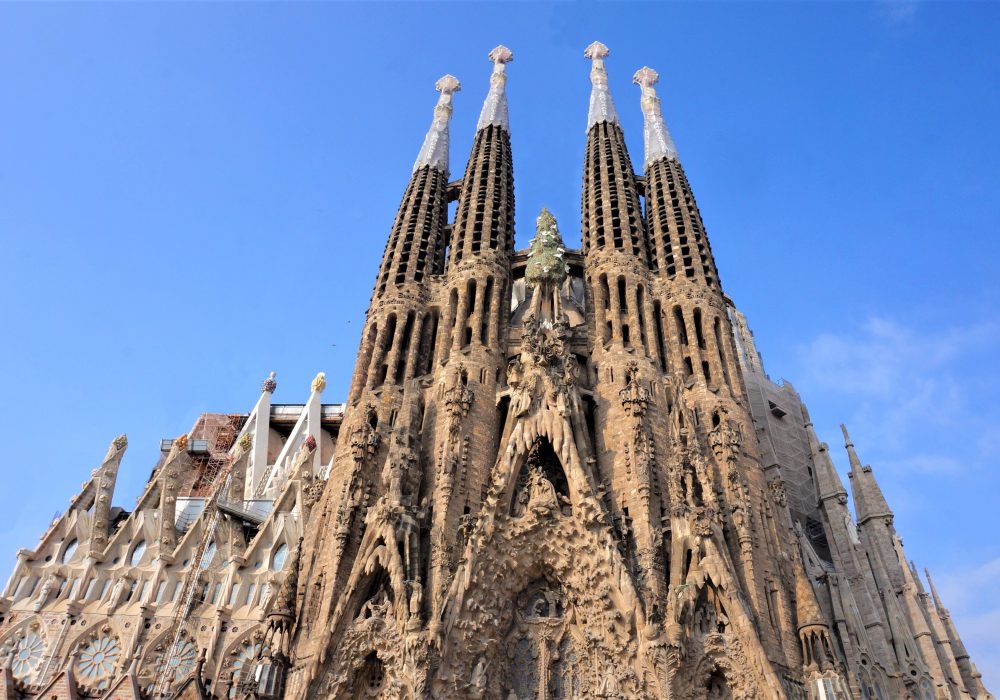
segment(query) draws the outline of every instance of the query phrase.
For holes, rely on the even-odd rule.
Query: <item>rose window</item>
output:
[[[109,634],[109,630],[103,630],[100,634],[87,641],[80,652],[76,668],[76,672],[81,681],[98,689],[106,689],[110,683],[120,661],[122,650],[118,638]]]
[[[164,684],[168,682],[174,686],[189,677],[195,668],[198,656],[198,649],[194,641],[185,635],[177,642],[176,646],[171,645],[165,646],[155,658],[153,665],[154,675],[151,681],[145,688],[147,693],[153,692],[163,677]]]
[[[9,665],[13,676],[19,680],[26,682],[32,681],[35,673],[40,667],[45,649],[45,642],[40,625],[37,622],[17,635],[8,639],[0,650],[0,667]]]

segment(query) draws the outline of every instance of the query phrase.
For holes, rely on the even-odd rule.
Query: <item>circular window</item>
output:
[[[185,632],[175,646],[169,644],[156,658],[152,667],[153,671],[151,680],[146,687],[146,693],[152,693],[156,688],[158,679],[165,674],[173,683],[177,683],[187,678],[195,668],[198,656],[198,648]]]
[[[140,540],[135,546],[130,557],[130,565],[134,567],[138,565],[142,558],[146,550],[146,544],[144,540]]]
[[[82,680],[101,690],[106,689],[111,681],[121,656],[121,646],[118,639],[104,631],[90,639],[82,648],[77,665],[77,672]]]
[[[15,637],[8,639],[0,650],[0,667],[9,667],[14,678],[29,683],[40,666],[46,646],[40,625],[36,623]]]
[[[77,539],[72,539],[69,543],[64,550],[62,557],[62,563],[68,563],[72,559],[78,548],[79,543]]]
[[[283,543],[274,551],[272,562],[272,570],[278,572],[282,570],[287,560],[289,551],[287,544]]]

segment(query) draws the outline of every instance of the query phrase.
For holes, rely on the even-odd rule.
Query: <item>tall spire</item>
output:
[[[494,125],[509,131],[508,110],[507,99],[505,91],[506,75],[505,65],[513,60],[513,53],[505,46],[499,45],[490,52],[488,56],[495,66],[490,78],[490,89],[484,103],[477,126],[477,131],[485,128],[490,125]]]
[[[840,425],[845,442],[845,447],[848,453],[852,472],[859,471],[863,468],[856,452],[854,444],[851,439],[845,424]]]
[[[931,594],[935,607],[939,613],[947,612],[940,598],[928,568],[924,568],[924,572],[928,582]]]
[[[851,467],[850,476],[857,520],[859,527],[872,518],[887,517],[891,518],[893,514],[875,478],[870,465],[862,466],[846,427],[842,423],[841,428],[845,441],[845,446],[848,452]]]
[[[825,443],[820,443],[816,435],[812,421],[805,424],[814,464],[816,485],[820,501],[833,497],[838,499],[843,498],[846,505],[847,492],[829,454],[829,446]]]
[[[659,74],[654,70],[648,67],[644,67],[634,74],[633,81],[641,87],[641,107],[644,117],[644,136],[645,154],[644,163],[647,167],[652,162],[663,158],[674,160],[678,158],[677,150],[663,117],[660,105],[660,101],[653,86],[659,81]]]
[[[584,56],[592,60],[592,67],[590,75],[592,86],[587,126],[588,130],[596,124],[603,121],[618,124],[619,122],[613,101],[608,86],[608,79],[603,60],[610,53],[608,47],[596,41],[586,48]]]
[[[413,171],[425,166],[429,166],[447,173],[449,161],[449,124],[452,114],[452,95],[460,90],[460,83],[457,78],[449,74],[442,77],[435,85],[435,89],[441,93],[434,109],[434,117],[414,165]]]

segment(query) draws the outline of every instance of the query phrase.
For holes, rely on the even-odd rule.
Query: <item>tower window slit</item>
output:
[[[376,321],[369,328],[366,341],[363,346],[364,350],[363,355],[360,357],[357,371],[358,383],[352,396],[352,401],[357,400],[361,387],[368,375],[370,363],[375,349],[375,343],[377,338],[378,326]]]
[[[640,338],[641,345],[645,348],[647,345],[647,331],[645,323],[645,310],[644,287],[639,284],[636,291],[637,298],[636,311],[639,328]]]
[[[664,338],[662,318],[662,308],[659,301],[654,301],[654,322],[657,346],[661,370],[667,372],[667,359]]]
[[[482,301],[482,309],[480,329],[480,341],[483,345],[487,344],[489,327],[494,280],[492,276],[487,278]]]
[[[415,318],[415,311],[410,311],[407,315],[397,353],[397,360],[394,378],[397,384],[402,383],[406,367],[407,360]]]
[[[688,346],[688,336],[682,311],[679,306],[675,306],[673,310],[677,334],[680,345],[684,346]]]
[[[702,313],[700,308],[695,308],[693,315],[697,342],[700,349],[705,349],[706,345],[702,325]]]
[[[617,281],[618,289],[618,293],[619,311],[624,314],[628,312],[628,307],[626,293],[626,283],[624,277],[619,277]]]
[[[717,316],[714,321],[714,329],[715,337],[719,359],[721,369],[726,386],[732,391],[733,389],[731,378],[726,360],[722,338],[721,321]]]
[[[387,319],[385,333],[381,345],[378,350],[379,365],[376,369],[376,375],[372,387],[380,387],[385,381],[388,370],[388,365],[386,361],[386,356],[395,336],[396,326],[396,314],[390,314]]]
[[[700,364],[702,364],[702,369],[706,382],[711,382],[712,380],[710,368],[708,361],[704,361]]]

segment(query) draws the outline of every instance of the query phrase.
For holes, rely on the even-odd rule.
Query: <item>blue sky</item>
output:
[[[278,371],[277,402],[302,402],[315,371],[328,372],[327,401],[344,397],[379,256],[435,101],[434,81],[446,72],[462,79],[452,126],[452,176],[460,177],[488,80],[487,51],[502,41],[516,53],[508,84],[515,164],[518,245],[525,246],[541,205],[553,210],[569,243],[579,242],[579,199],[589,81],[583,48],[596,38],[611,46],[608,73],[633,158],[641,161],[641,115],[632,73],[646,63],[660,72],[662,104],[707,224],[725,289],[749,316],[770,374],[792,380],[845,470],[837,423],[847,421],[863,459],[872,463],[893,507],[910,556],[932,569],[980,668],[995,691],[1000,680],[1000,546],[994,532],[998,489],[1000,338],[997,223],[1000,218],[1000,48],[1000,4],[895,2],[815,4],[470,5],[228,4],[0,4],[0,223],[4,382],[0,560],[5,571],[18,547],[32,545],[122,431],[131,438],[115,501],[130,508],[157,457],[158,439],[184,433],[202,411],[248,411],[267,372]]]

